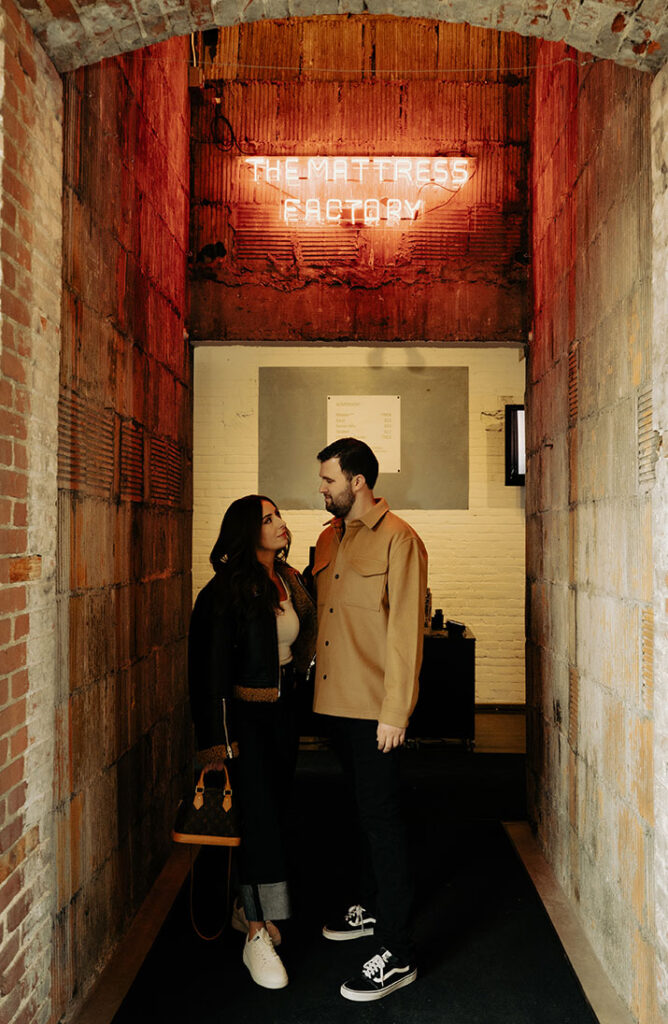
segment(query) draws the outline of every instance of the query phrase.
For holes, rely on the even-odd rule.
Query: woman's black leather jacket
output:
[[[188,671],[190,702],[200,759],[203,763],[232,756],[234,733],[232,697],[247,701],[274,702],[280,695],[280,672],[275,614],[269,609],[253,614],[236,613],[225,606],[224,580],[218,574],[199,592],[191,617],[188,646]],[[300,633],[292,646],[293,664],[297,672],[306,673],[315,653],[316,613],[313,601],[298,573],[286,563],[280,565],[279,572],[289,588],[293,604],[300,621]]]

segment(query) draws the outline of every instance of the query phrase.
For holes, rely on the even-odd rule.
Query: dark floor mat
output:
[[[446,1024],[595,1024],[595,1018],[582,994],[549,921],[499,822],[524,817],[524,761],[521,756],[468,754],[448,747],[422,747],[406,751],[404,770],[406,813],[416,878],[416,935],[419,951],[418,982],[381,1001],[369,1004],[350,1004],[339,995],[339,987],[375,950],[372,938],[343,943],[327,942],[320,934],[324,909],[339,899],[345,865],[356,853],[346,845],[345,820],[336,765],[328,750],[301,753],[294,797],[294,918],[284,926],[281,954],[291,980],[288,988],[274,993],[255,986],[241,962],[243,936],[228,930],[217,942],[205,943],[196,937],[189,922],[188,885],[182,889],[147,959],[114,1020],[114,1024],[255,1024],[339,1024],[353,1019],[367,1024]],[[200,895],[196,909],[205,927],[213,926],[223,898],[219,881],[227,853],[209,849],[197,864],[196,883]]]

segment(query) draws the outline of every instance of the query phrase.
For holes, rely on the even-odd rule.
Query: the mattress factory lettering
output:
[[[288,225],[331,225],[344,224],[370,226],[397,223],[403,220],[415,220],[424,210],[423,189],[428,186],[440,187],[450,193],[458,191],[470,178],[473,163],[468,157],[268,157],[245,158],[253,181],[274,186],[281,194],[281,219]]]

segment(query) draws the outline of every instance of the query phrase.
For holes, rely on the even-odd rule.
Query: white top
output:
[[[298,636],[300,626],[299,619],[291,600],[289,589],[282,579],[280,579],[287,595],[286,600],[280,601],[280,609],[276,611],[277,621],[277,633],[279,662],[281,666],[288,664],[292,661],[292,655],[291,646]]]

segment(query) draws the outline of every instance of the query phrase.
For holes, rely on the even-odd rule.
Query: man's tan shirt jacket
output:
[[[327,715],[375,720],[398,727],[405,727],[416,703],[423,644],[427,565],[427,551],[412,527],[391,512],[385,500],[381,499],[362,517],[346,524],[345,534],[341,519],[331,520],[317,541],[313,571],[317,587],[318,629],[314,711]]]

